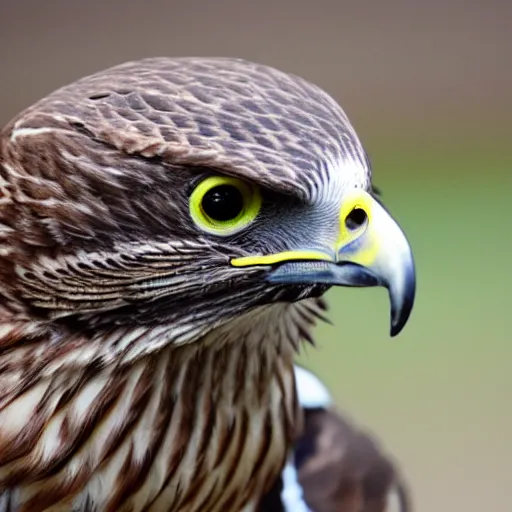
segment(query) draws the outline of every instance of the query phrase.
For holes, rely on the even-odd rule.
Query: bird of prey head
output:
[[[229,502],[240,509],[265,490],[284,464],[288,444],[295,434],[297,413],[292,360],[301,340],[310,338],[310,328],[325,306],[320,296],[331,286],[386,286],[391,301],[391,335],[397,334],[406,323],[413,304],[415,283],[412,253],[401,229],[373,194],[368,158],[344,112],[329,95],[302,79],[268,67],[235,59],[207,58],[155,58],[124,64],[78,81],[47,96],[12,120],[2,131],[0,142],[0,351],[0,485],[26,510],[72,503],[75,511],[90,505],[93,510],[220,510]]]

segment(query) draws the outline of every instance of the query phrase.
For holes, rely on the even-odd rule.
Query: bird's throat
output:
[[[81,366],[80,351],[58,371],[59,353],[47,364],[47,372],[35,370],[28,381],[19,370],[20,381],[9,380],[11,392],[7,393],[7,380],[0,378],[4,399],[0,408],[0,477],[10,482],[21,504],[28,506],[42,503],[48,507],[71,500],[79,509],[93,497],[100,510],[120,510],[128,503],[132,510],[174,511],[225,510],[235,504],[242,507],[265,492],[284,465],[288,449],[299,426],[293,370],[293,360],[307,316],[300,309],[302,305],[283,304],[270,307],[215,330],[197,342],[179,347],[169,346],[127,365]],[[37,343],[31,348],[35,360]],[[18,453],[27,453],[24,457],[12,458]]]

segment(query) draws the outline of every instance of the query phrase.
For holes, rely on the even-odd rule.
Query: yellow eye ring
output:
[[[236,233],[252,222],[259,213],[262,202],[259,188],[237,178],[224,176],[212,176],[199,183],[192,193],[189,201],[191,217],[195,224],[204,231],[217,235],[226,236]]]

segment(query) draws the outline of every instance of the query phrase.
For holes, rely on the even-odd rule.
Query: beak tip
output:
[[[390,336],[393,337],[397,336],[403,329],[408,321],[411,314],[413,308],[415,292],[414,294],[414,287],[409,295],[400,307],[394,307],[395,305],[392,299],[391,317]]]
[[[407,315],[396,320],[392,320],[390,328],[390,337],[396,337],[402,331],[406,324],[408,319],[409,315]]]
[[[406,324],[402,322],[399,324],[393,324],[392,322],[390,329],[390,337],[396,337],[402,330],[405,325]]]

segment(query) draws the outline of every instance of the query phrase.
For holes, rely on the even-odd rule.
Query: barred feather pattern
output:
[[[293,369],[293,357],[298,348],[297,344],[323,310],[322,302],[308,300],[292,304],[277,304],[261,308],[211,332],[201,343],[180,347],[169,347],[141,359],[134,364],[95,369],[93,364],[78,370],[57,371],[36,380],[12,401],[6,400],[5,388],[0,415],[0,484],[5,490],[0,501],[0,510],[34,511],[38,510],[183,511],[251,510],[251,501],[266,491],[283,467],[289,446],[300,427]]]

